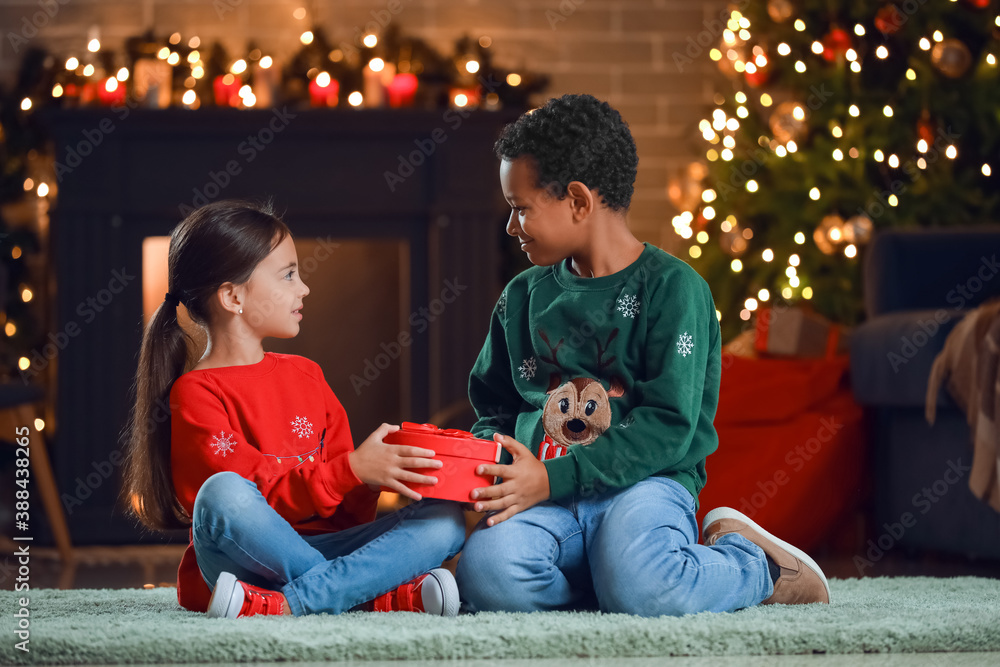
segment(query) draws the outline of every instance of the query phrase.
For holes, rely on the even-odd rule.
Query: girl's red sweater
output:
[[[268,503],[302,535],[336,531],[374,520],[378,494],[357,478],[349,464],[348,455],[354,448],[346,413],[326,381],[318,364],[301,356],[266,352],[262,361],[254,364],[188,371],[175,382],[170,392],[172,477],[178,500],[190,516],[197,492],[209,476],[222,471],[233,471],[256,484]],[[178,571],[178,600],[182,607],[195,611],[206,611],[211,594],[198,568],[192,543],[187,546]]]

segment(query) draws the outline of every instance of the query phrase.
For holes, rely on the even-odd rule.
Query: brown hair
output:
[[[165,300],[156,310],[144,331],[134,386],[135,402],[129,423],[124,432],[126,454],[122,492],[127,505],[142,523],[151,528],[161,530],[184,528],[190,524],[190,518],[177,500],[171,472],[171,431],[169,395],[174,382],[184,373],[189,353],[188,342],[191,338],[177,320],[177,303]],[[225,200],[206,205],[190,213],[171,233],[168,260],[168,292],[184,304],[192,320],[207,329],[210,317],[209,304],[223,283],[244,284],[249,280],[255,268],[291,231],[276,215],[270,203],[258,204],[243,201]]]

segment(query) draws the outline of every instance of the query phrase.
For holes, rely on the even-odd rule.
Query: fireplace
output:
[[[168,234],[188,210],[212,199],[271,197],[293,233],[304,281],[309,285],[300,335],[290,340],[265,339],[264,349],[303,355],[317,361],[348,414],[356,443],[382,422],[421,421],[465,399],[468,373],[480,348],[499,289],[505,207],[498,185],[491,143],[513,113],[325,110],[320,111],[142,110],[75,110],[48,115],[62,174],[52,225],[57,291],[56,327],[76,323],[79,332],[56,359],[58,383],[55,434],[51,442],[53,467],[77,544],[160,541],[124,515],[119,498],[121,432],[127,421],[142,327],[165,294]],[[198,340],[202,336],[179,307],[181,321]],[[90,307],[96,294],[114,294],[107,302]]]

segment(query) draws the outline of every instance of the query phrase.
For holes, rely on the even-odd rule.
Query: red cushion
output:
[[[855,403],[846,381],[847,359],[819,360],[735,359],[722,372],[719,408],[715,422],[720,441],[719,450],[706,460],[708,483],[699,496],[699,520],[712,508],[725,505],[743,512],[775,536],[807,551],[830,543],[839,527],[856,512],[863,500],[867,477],[866,434],[863,409]]]
[[[850,361],[846,355],[832,359],[752,359],[724,355],[718,408],[715,422],[717,426],[721,423],[769,422],[791,418],[811,408],[845,387],[844,380]]]

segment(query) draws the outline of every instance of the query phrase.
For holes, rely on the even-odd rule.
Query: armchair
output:
[[[864,294],[867,318],[851,336],[851,386],[857,401],[873,410],[873,448],[874,512],[877,552],[900,547],[912,552],[929,551],[1000,560],[1000,515],[972,495],[967,483],[972,460],[972,443],[965,417],[943,390],[939,396],[937,421],[931,427],[924,418],[925,393],[932,363],[952,328],[965,314],[990,297],[1000,294],[1000,226],[885,231],[875,236],[863,266]]]

